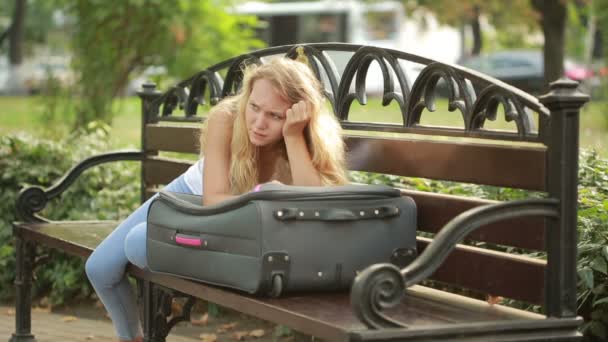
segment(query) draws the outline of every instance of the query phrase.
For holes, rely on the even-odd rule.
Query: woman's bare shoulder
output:
[[[210,123],[214,122],[220,124],[228,124],[232,125],[236,116],[235,114],[236,110],[236,102],[232,99],[222,101],[212,108],[209,114]]]
[[[208,116],[209,124],[213,126],[219,125],[226,126],[224,125],[232,126],[233,123],[236,116],[234,113],[227,108],[218,108],[211,111]]]

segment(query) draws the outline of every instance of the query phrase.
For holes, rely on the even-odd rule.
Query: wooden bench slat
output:
[[[540,147],[488,145],[433,141],[410,140],[406,139],[367,137],[353,137],[347,137],[349,170],[355,170],[373,172],[412,177],[419,177],[442,180],[535,190],[545,190],[545,149]]]
[[[172,125],[147,124],[145,130],[145,136],[146,146],[144,146],[144,150],[153,150],[173,152],[199,154],[199,143],[198,139],[200,127]]]
[[[436,233],[448,222],[457,215],[469,209],[482,205],[498,202],[494,201],[470,198],[410,190],[401,190],[402,194],[413,198],[417,206],[418,230]],[[505,220],[482,227],[469,235],[466,239],[469,239],[502,245],[534,250],[544,250],[544,222],[542,218],[526,217],[527,218]]]
[[[429,279],[461,286],[495,296],[501,296],[536,304],[542,304],[544,296],[544,274],[546,266],[546,262],[542,260],[463,245],[458,245],[435,273]],[[426,238],[418,237],[418,250],[420,254],[432,240]]]

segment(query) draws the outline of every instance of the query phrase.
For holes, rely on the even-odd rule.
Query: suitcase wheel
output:
[[[272,279],[272,288],[268,295],[273,298],[276,298],[280,296],[282,292],[283,284],[283,280],[281,275],[277,274],[275,274]]]

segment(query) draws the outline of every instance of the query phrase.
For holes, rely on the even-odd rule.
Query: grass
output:
[[[61,124],[66,119],[58,118],[50,122],[44,110],[48,104],[42,97],[0,97],[0,134],[18,131],[25,131],[57,140],[71,131],[69,125]],[[140,143],[141,116],[139,99],[135,97],[117,99],[114,104],[115,117],[112,125],[111,138],[112,146],[116,148],[123,148],[128,147],[137,148]],[[587,149],[595,149],[602,157],[608,157],[608,102],[595,101],[586,104],[581,113],[580,146]],[[401,123],[401,115],[397,103],[391,103],[388,107],[383,107],[378,98],[370,98],[367,105],[361,106],[356,101],[352,103],[349,121],[373,122]],[[437,102],[437,108],[435,112],[423,111],[421,124],[463,127],[463,121],[458,111],[452,112],[447,111],[447,101],[440,98]],[[499,112],[496,122],[488,121],[486,127],[492,129],[500,129],[515,130],[515,124],[504,121],[504,114]]]

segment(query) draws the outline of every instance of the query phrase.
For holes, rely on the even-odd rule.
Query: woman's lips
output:
[[[255,135],[253,136],[255,136],[259,138],[263,138],[267,135],[259,133],[254,131],[251,132]]]

